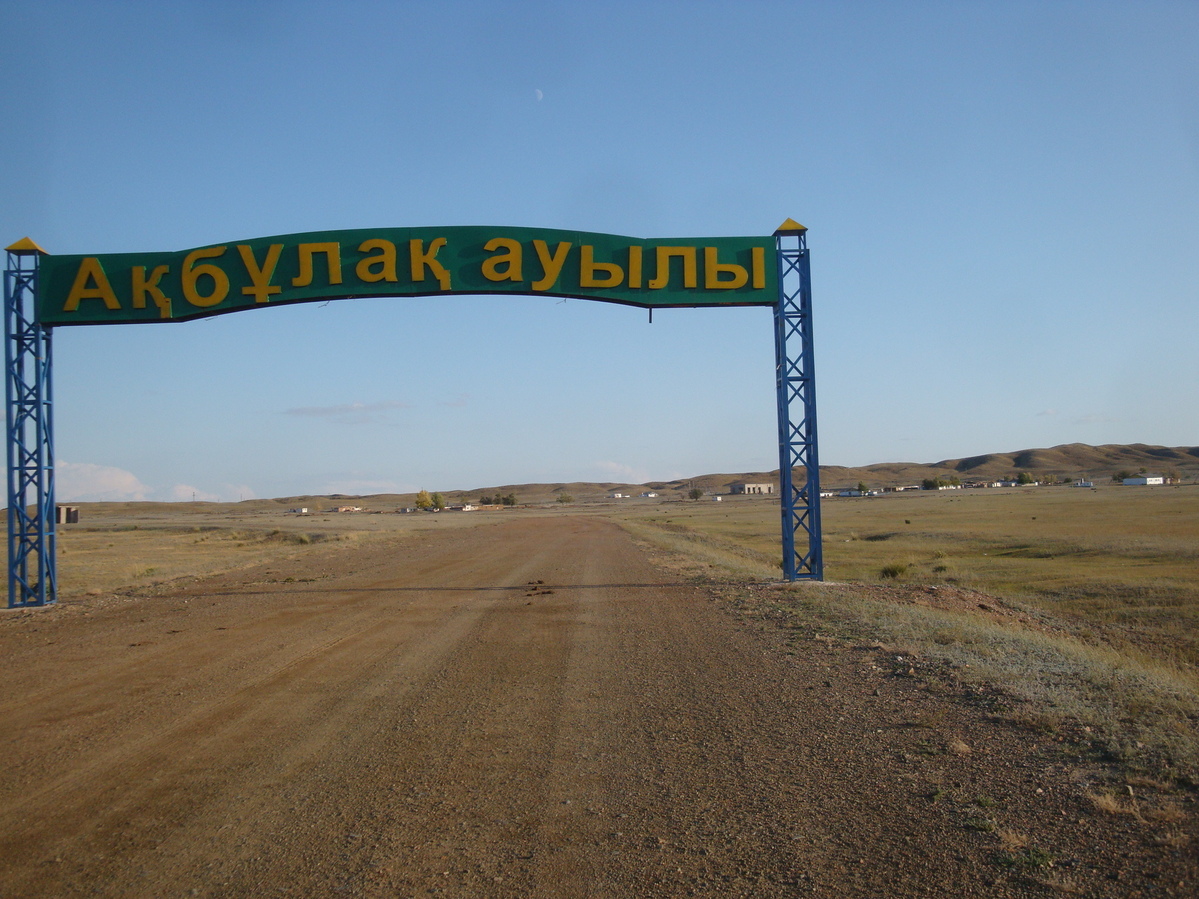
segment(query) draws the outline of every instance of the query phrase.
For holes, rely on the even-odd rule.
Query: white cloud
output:
[[[236,498],[237,501],[249,500],[258,498],[255,490],[247,485],[241,484],[227,484],[222,486],[221,491],[222,496],[226,498],[226,501],[232,502]]]
[[[207,492],[186,484],[177,484],[169,490],[169,501],[177,502],[196,501],[215,502],[220,501],[221,497],[219,495]]]
[[[626,464],[612,461],[601,461],[596,463],[596,467],[606,474],[608,480],[624,483],[630,483],[641,484],[652,479],[647,471]]]
[[[151,490],[132,473],[118,468],[88,463],[74,463],[57,460],[55,467],[55,491],[57,500],[67,502],[143,501],[149,498]]]
[[[256,492],[246,485],[224,484],[215,493],[190,484],[181,483],[165,488],[147,486],[134,474],[123,469],[90,463],[75,463],[58,460],[55,467],[56,500],[60,502],[131,502],[135,501],[178,502],[200,501],[217,502],[256,498]]]
[[[392,493],[413,492],[392,481],[359,479],[361,480],[347,479],[343,480],[327,482],[322,491],[322,495],[332,494],[355,495],[366,495],[382,493]]]
[[[386,413],[411,408],[406,404],[394,400],[367,404],[359,402],[329,406],[298,407],[285,410],[284,414],[296,416],[324,419],[340,425],[391,423],[390,418]]]

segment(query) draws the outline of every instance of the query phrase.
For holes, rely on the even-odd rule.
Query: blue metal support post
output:
[[[806,228],[789,219],[775,232],[778,273],[779,297],[775,312],[776,377],[778,412],[783,559],[782,563],[784,579],[791,582],[798,579],[823,580],[823,561],[811,303],[809,253],[806,242]],[[796,483],[796,469],[801,469],[803,481]],[[797,423],[793,418],[794,411],[803,415]]]
[[[5,273],[5,344],[7,412],[9,608],[42,606],[56,602],[56,553],[53,438],[52,431],[51,330],[38,324],[35,304],[39,259],[44,252],[27,238],[7,248],[7,267]]]

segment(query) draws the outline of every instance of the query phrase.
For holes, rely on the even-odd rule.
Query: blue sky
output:
[[[924,461],[1067,442],[1199,445],[1199,6],[1192,2],[596,2],[3,2],[0,234],[6,245],[28,234],[52,254],[163,251],[307,230],[475,224],[575,229],[646,237],[767,235],[789,216],[810,228],[821,462]],[[655,311],[548,297],[430,297],[358,300],[251,311],[188,323],[56,329],[55,414],[60,499],[233,499],[315,493],[467,489],[533,481],[644,480],[777,468],[771,315],[767,308]]]

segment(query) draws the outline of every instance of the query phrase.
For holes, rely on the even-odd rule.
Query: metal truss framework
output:
[[[36,322],[35,298],[40,254],[38,250],[9,247],[5,275],[5,346],[7,414],[9,608],[43,606],[57,601],[55,539],[54,462],[52,428],[51,331]]]
[[[778,412],[783,559],[784,580],[823,580],[823,561],[811,303],[809,253],[806,243],[806,229],[799,225],[795,231],[785,227],[775,233],[777,254],[779,297],[775,313],[776,379]],[[796,422],[792,414],[798,411],[802,415]],[[803,477],[797,481],[797,468]]]
[[[51,330],[37,323],[35,302],[40,249],[26,240],[8,249],[4,300],[7,416],[9,608],[43,606],[57,600]],[[785,580],[823,580],[823,565],[809,261],[805,229],[790,220],[775,233],[779,294],[775,312],[776,381],[779,435],[783,570]],[[796,469],[802,469],[803,481],[796,481]],[[798,422],[793,419],[793,410],[802,414]]]

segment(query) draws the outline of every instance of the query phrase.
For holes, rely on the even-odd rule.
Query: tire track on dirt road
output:
[[[789,897],[1040,896],[1048,888],[1025,873],[994,867],[995,836],[962,826],[929,790],[979,797],[996,778],[1014,810],[1040,785],[996,755],[1022,744],[924,692],[916,680],[869,673],[849,651],[790,658],[763,631],[662,569],[615,524],[586,515],[539,516],[516,513],[485,524],[317,554],[295,563],[295,578],[319,572],[323,580],[294,586],[254,582],[255,572],[234,573],[81,617],[24,618],[0,629],[0,653],[13,644],[35,701],[9,695],[0,706],[0,740],[12,763],[0,776],[0,897],[408,897]],[[930,709],[957,727],[973,726],[968,756],[923,757],[911,722]],[[84,670],[62,670],[54,654],[24,640],[26,621]],[[108,656],[115,647],[178,629],[137,657]],[[102,714],[73,715],[107,694],[113,705]],[[1119,884],[1086,895],[1123,895]]]

